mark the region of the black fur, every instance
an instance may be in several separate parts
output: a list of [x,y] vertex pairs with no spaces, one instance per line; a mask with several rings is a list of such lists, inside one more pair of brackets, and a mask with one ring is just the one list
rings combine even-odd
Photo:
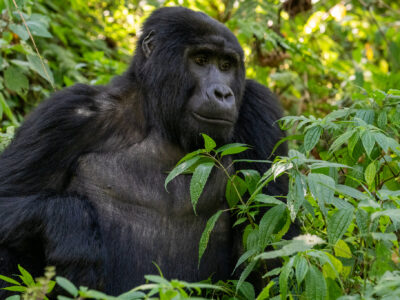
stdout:
[[[7,275],[16,274],[18,262],[35,276],[41,275],[45,266],[55,264],[58,274],[78,283],[116,295],[144,282],[144,275],[158,273],[152,262],[158,263],[166,277],[192,281],[202,280],[210,276],[215,280],[228,278],[235,264],[234,241],[229,214],[222,215],[215,228],[199,268],[197,264],[199,239],[207,221],[217,210],[226,208],[224,197],[226,178],[220,171],[213,171],[197,206],[197,216],[193,213],[189,193],[190,176],[180,176],[170,183],[167,193],[163,186],[167,174],[184,154],[202,145],[201,132],[207,133],[219,143],[242,142],[255,146],[244,157],[256,159],[270,159],[272,148],[283,135],[275,123],[282,115],[278,102],[268,89],[257,83],[244,78],[243,52],[234,35],[223,25],[201,13],[182,8],[163,8],[154,12],[145,23],[132,64],[124,75],[115,78],[108,86],[76,85],[56,93],[30,114],[0,158],[0,274]],[[211,44],[219,54],[228,48],[235,53],[237,59],[227,73],[220,71],[208,79],[212,82],[220,82],[215,89],[226,90],[230,104],[210,98],[207,81],[202,88],[202,73],[188,63],[198,47]],[[208,116],[224,117],[223,112],[229,112],[229,120],[236,120],[233,126],[196,122],[191,113],[200,103]],[[287,194],[286,178],[269,186],[270,194]],[[256,168],[263,173],[269,166],[262,164],[251,165],[241,164],[240,168]],[[278,154],[283,155],[287,150],[284,146],[279,148]]]

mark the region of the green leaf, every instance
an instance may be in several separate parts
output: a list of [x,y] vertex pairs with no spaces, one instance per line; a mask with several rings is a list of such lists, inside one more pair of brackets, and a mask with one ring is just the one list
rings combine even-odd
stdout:
[[236,290],[238,291],[242,285],[243,283],[253,270],[257,262],[255,259],[248,264],[241,274],[236,286]]
[[332,144],[330,148],[329,147],[329,152],[334,152],[342,145],[347,142],[348,142],[349,138],[352,136],[355,131],[356,130],[350,130],[352,131],[347,131],[341,135],[337,138],[335,140]]
[[237,175],[233,175],[230,180],[228,180],[226,185],[225,196],[227,201],[229,205],[229,207],[234,207],[239,201],[240,200],[239,196],[240,194],[240,197],[244,195],[247,190],[247,185],[244,180]]
[[305,279],[305,291],[307,299],[318,300],[325,300],[325,299],[327,295],[327,287],[325,279],[322,273],[313,265],[311,265]]
[[18,93],[22,93],[27,91],[29,87],[29,82],[27,78],[22,72],[20,69],[14,66],[10,66],[5,70],[4,75],[5,86],[9,89]]
[[251,170],[241,170],[240,173],[242,173],[244,176],[245,181],[247,185],[248,190],[250,194],[253,194],[257,188],[257,185],[261,178],[261,177],[258,171],[257,170],[253,170],[249,169]]
[[233,148],[233,149],[237,148],[248,147],[249,149],[249,146],[245,144],[241,143],[230,143],[232,144],[227,144],[215,150],[216,153],[220,153],[228,150]]
[[257,253],[256,249],[250,249],[241,255],[237,262],[235,267],[232,273],[233,274],[237,268],[238,267],[243,263],[249,259],[251,257]]
[[337,184],[335,190],[340,194],[359,200],[365,200],[369,198],[368,195],[365,194],[356,189],[349,186],[338,184]]
[[373,220],[379,217],[384,216],[388,216],[392,221],[396,222],[400,222],[400,209],[387,209],[385,210],[373,213],[371,216],[371,220]]
[[334,196],[335,184],[333,178],[323,174],[310,173],[308,176],[308,184],[311,192],[314,198],[316,199],[321,210],[325,216],[327,213],[325,203],[331,203]]
[[307,260],[302,256],[297,256],[296,260],[295,261],[296,279],[299,286],[304,279],[308,271],[309,267]]
[[26,41],[29,37],[29,35],[26,29],[23,25],[17,24],[10,24],[9,27],[9,29],[19,36],[22,40]]
[[18,264],[18,268],[21,274],[20,276],[19,276],[21,280],[22,280],[24,284],[28,286],[36,284],[31,274],[21,266],[19,265]]
[[216,147],[216,143],[215,142],[212,138],[205,134],[202,134],[204,141],[205,148],[207,152],[209,152],[215,148]]
[[336,244],[337,241],[341,239],[341,238],[347,230],[351,223],[353,218],[353,209],[343,209],[336,212],[329,218],[327,226],[328,235],[328,239],[329,241],[332,245]]
[[377,171],[375,166],[375,162],[373,160],[367,167],[364,173],[364,176],[366,181],[368,185],[368,186],[372,186],[374,182],[376,174],[376,170]]
[[23,286],[8,286],[10,287],[6,287],[2,288],[2,289],[14,292],[25,292],[27,289],[27,287]]
[[197,166],[194,172],[190,182],[190,192],[191,200],[193,207],[194,211],[195,211],[197,203],[204,188],[211,171],[214,166],[214,162],[207,162],[209,163],[204,163]]
[[271,288],[275,283],[273,280],[271,280],[266,287],[263,288],[263,289],[256,299],[257,300],[265,300],[270,299],[270,297],[269,292]]
[[364,121],[368,124],[373,124],[375,116],[375,114],[374,110],[370,109],[359,109],[361,110],[357,110],[355,117],[358,118],[362,119]]
[[290,187],[289,192],[287,198],[287,205],[290,212],[290,216],[292,221],[294,221],[299,210],[302,206],[304,202],[305,198],[305,191],[306,191],[305,187],[304,176],[298,172],[296,171],[295,175],[290,178]]
[[356,217],[356,223],[362,235],[367,235],[369,231],[368,227],[369,221],[369,217],[368,213],[364,210],[360,208],[358,208],[355,215]]
[[350,138],[348,142],[348,150],[351,157],[353,156],[353,151],[358,142],[359,138],[359,134],[358,132],[354,132],[354,133]]
[[71,295],[75,297],[79,296],[78,295],[78,290],[72,282],[71,282],[67,279],[63,277],[57,276],[56,279],[57,284],[65,290]]
[[285,264],[282,268],[281,275],[280,273],[279,280],[279,286],[281,295],[281,299],[286,299],[286,298],[288,291],[288,287],[289,277],[291,273],[295,257],[291,257],[287,264]]
[[255,202],[257,202],[270,205],[279,205],[283,204],[283,202],[277,199],[272,196],[263,194],[257,194],[254,199]]
[[377,125],[381,128],[385,128],[385,127],[387,124],[387,112],[384,110],[383,110],[379,113],[377,121]]
[[21,300],[20,295],[12,295],[14,296],[10,296],[5,299],[6,300],[20,300],[20,298]]
[[185,161],[186,161],[198,155],[206,152],[206,150],[204,149],[199,149],[195,151],[187,154],[181,159],[179,161],[176,165],[179,165]]
[[27,57],[29,64],[30,68],[35,72],[38,74],[43,78],[52,84],[54,84],[54,79],[53,74],[48,65],[44,60],[42,64],[42,60],[36,55],[33,55],[29,54]]
[[370,131],[366,130],[361,136],[361,140],[367,155],[370,156],[371,153],[373,149],[375,142],[375,138],[373,134]]
[[0,280],[2,280],[9,283],[17,285],[22,285],[19,282],[9,277],[2,275],[0,275]]
[[280,249],[267,252],[265,252],[255,257],[255,259],[270,259],[280,257],[290,256],[296,253],[301,252],[303,252],[312,249],[311,245],[307,244],[302,240],[291,240],[291,241]]
[[26,22],[26,23],[31,32],[32,35],[35,36],[43,37],[47,38],[51,38],[52,36],[48,31],[46,27],[43,23],[35,21],[30,20]]
[[264,215],[261,220],[259,224],[259,240],[258,244],[262,250],[265,248],[270,241],[273,233],[276,231],[278,223],[280,225],[281,218],[285,215],[286,211],[286,205],[282,204],[271,208]]
[[318,125],[310,128],[307,131],[304,138],[304,148],[307,152],[312,150],[318,142],[323,131],[322,127]]
[[11,121],[14,125],[18,125],[18,122],[11,110],[4,98],[3,94],[1,92],[0,95],[0,104],[1,110],[3,110],[6,115]]
[[199,244],[199,254],[198,265],[200,265],[200,262],[203,255],[207,247],[210,235],[218,219],[222,213],[224,211],[219,211],[213,215],[207,222],[205,229],[202,234]]
[[170,172],[165,181],[165,188],[167,191],[167,187],[168,183],[176,177],[184,172],[197,162],[200,158],[199,156],[196,156],[178,165]]

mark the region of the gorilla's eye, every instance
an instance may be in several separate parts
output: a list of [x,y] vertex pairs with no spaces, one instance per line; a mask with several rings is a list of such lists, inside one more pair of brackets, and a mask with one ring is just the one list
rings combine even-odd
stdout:
[[227,71],[231,68],[232,64],[230,61],[223,61],[219,66],[220,70],[223,71]]
[[209,61],[207,56],[203,55],[199,55],[194,58],[195,63],[199,65],[199,66],[203,66],[207,64],[208,62]]

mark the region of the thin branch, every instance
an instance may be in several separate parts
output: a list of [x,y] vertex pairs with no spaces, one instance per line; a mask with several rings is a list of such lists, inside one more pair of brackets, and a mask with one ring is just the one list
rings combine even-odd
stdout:
[[45,64],[41,56],[37,47],[34,39],[27,25],[26,21],[17,4],[15,0],[13,0],[14,5],[22,21],[34,46],[36,52],[41,62],[42,67],[45,73],[48,80],[54,91],[56,90],[49,75],[45,66]]

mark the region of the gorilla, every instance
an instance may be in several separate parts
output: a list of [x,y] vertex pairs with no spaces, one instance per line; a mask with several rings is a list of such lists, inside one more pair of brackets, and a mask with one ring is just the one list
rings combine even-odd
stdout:
[[[155,263],[161,268],[165,277],[191,281],[228,279],[235,264],[241,239],[233,232],[230,213],[222,214],[213,231],[199,267],[197,263],[199,241],[208,219],[216,212],[227,207],[224,196],[227,177],[220,171],[214,170],[211,174],[194,213],[189,194],[190,175],[182,175],[173,180],[166,191],[163,184],[168,173],[185,154],[203,146],[202,133],[209,135],[220,145],[233,142],[249,144],[254,148],[236,157],[265,160],[270,157],[274,146],[284,135],[274,122],[281,117],[282,111],[274,95],[265,87],[252,80],[245,80],[244,53],[233,33],[224,25],[202,13],[179,7],[157,9],[146,21],[132,61],[127,71],[104,86],[75,85],[55,93],[52,97],[38,106],[27,118],[8,147],[0,157],[0,274],[9,276],[18,272],[17,265],[21,265],[35,276],[40,276],[45,266],[56,266],[57,274],[66,277],[75,283],[116,295],[145,282],[144,275],[158,273]],[[274,195],[284,195],[287,191],[286,178],[269,184],[267,193]],[[270,167],[266,164],[252,164],[240,163],[237,168],[254,168],[263,173]],[[284,155],[287,150],[284,144],[275,154]]]

